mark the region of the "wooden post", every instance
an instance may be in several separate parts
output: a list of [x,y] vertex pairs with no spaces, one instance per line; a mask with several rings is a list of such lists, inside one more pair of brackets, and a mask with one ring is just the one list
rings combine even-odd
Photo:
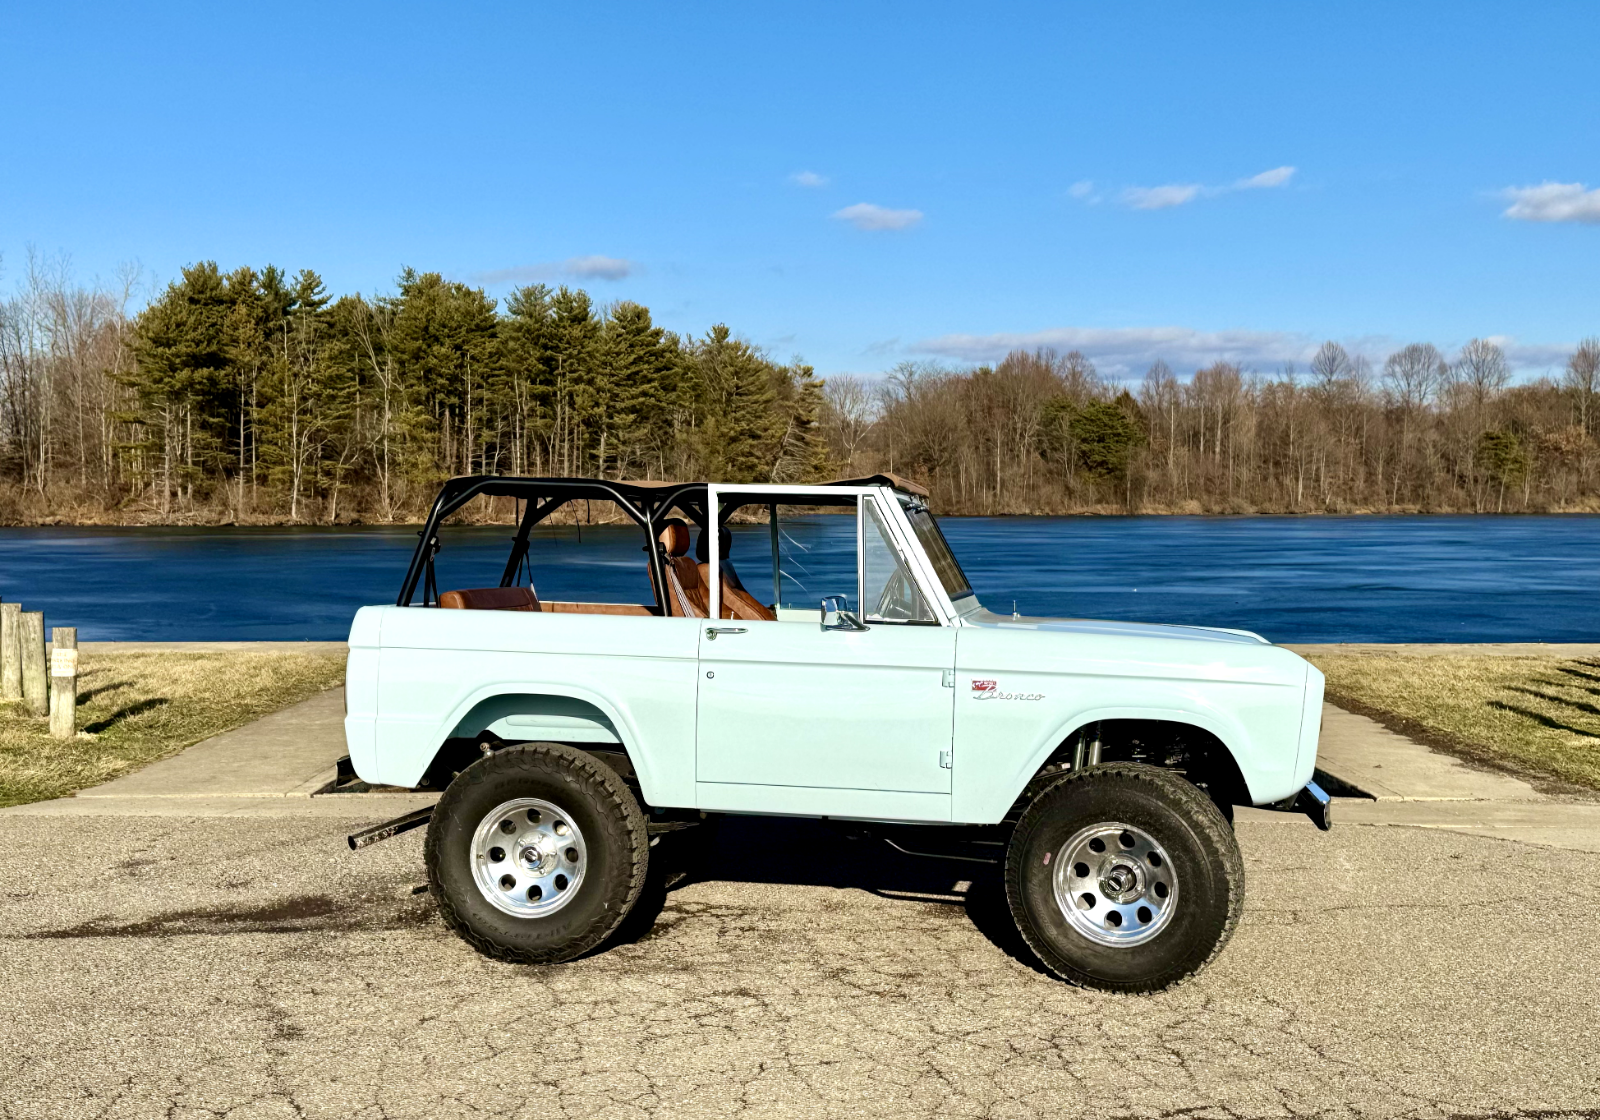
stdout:
[[0,701],[14,701],[22,699],[21,647],[20,642],[20,603],[0,603]]
[[45,716],[49,709],[43,621],[43,612],[20,612],[20,634],[23,698],[27,707],[34,715]]
[[50,730],[53,737],[60,739],[73,739],[76,734],[77,678],[78,664],[77,627],[54,627],[52,631],[52,647],[50,661]]

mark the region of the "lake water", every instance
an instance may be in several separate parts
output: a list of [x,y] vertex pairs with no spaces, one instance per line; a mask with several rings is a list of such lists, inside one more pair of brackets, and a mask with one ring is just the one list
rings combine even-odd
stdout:
[[[1254,630],[1277,642],[1600,641],[1600,517],[1522,517],[1314,517],[947,518],[941,523],[980,599],[995,612],[1024,614],[1216,625]],[[0,529],[0,598],[46,611],[46,625],[78,625],[82,640],[335,640],[345,638],[352,612],[363,604],[393,602],[416,539],[416,529],[127,529]],[[534,550],[536,585],[543,598],[650,602],[638,530],[630,527],[590,527],[540,531]],[[440,587],[497,585],[512,530],[468,529],[439,557]],[[822,539],[850,531],[850,520],[823,517],[809,530]]]

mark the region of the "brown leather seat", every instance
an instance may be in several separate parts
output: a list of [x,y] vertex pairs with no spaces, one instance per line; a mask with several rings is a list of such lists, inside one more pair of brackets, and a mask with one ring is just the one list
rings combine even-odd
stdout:
[[[775,613],[741,588],[735,587],[725,575],[721,580],[720,597],[721,618],[726,619],[737,619],[763,621],[776,621]],[[709,565],[701,565],[702,576],[709,582]]]
[[[750,595],[744,587],[729,557],[732,535],[725,529],[719,533],[720,607],[722,618],[764,621],[776,621],[775,613]],[[697,566],[699,581],[707,590],[707,609],[709,610],[710,565],[706,562],[709,552],[706,532],[702,529],[695,551],[702,562]]]
[[[667,592],[664,597],[669,615],[676,617],[708,618],[708,590],[694,561],[688,557],[691,541],[687,523],[674,517],[665,522],[658,536],[667,582]],[[652,566],[651,578],[654,585],[655,575]]]
[[515,586],[445,591],[439,597],[440,608],[535,612],[539,611],[539,602],[532,588]]

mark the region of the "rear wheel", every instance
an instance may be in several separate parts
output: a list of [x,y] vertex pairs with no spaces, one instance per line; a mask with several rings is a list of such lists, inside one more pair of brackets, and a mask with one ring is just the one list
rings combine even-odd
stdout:
[[1238,922],[1243,900],[1243,862],[1228,822],[1208,797],[1181,777],[1153,767],[1116,762],[1070,774],[1048,788],[1029,805],[1009,844],[1006,868],[1007,899],[1021,934],[1046,967],[1070,982],[1114,991],[1147,992],[1169,987],[1200,970],[1221,950]]
[[487,956],[524,963],[552,963],[572,959],[597,946],[618,927],[637,901],[645,881],[649,853],[645,819],[632,793],[614,771],[588,754],[560,744],[532,743],[503,749],[474,763],[455,778],[440,800],[431,819],[425,849],[432,889],[446,923]]

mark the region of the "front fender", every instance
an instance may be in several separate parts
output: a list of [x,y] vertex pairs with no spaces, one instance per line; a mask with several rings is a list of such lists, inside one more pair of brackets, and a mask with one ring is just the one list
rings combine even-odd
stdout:
[[[1239,744],[1246,742],[1248,737],[1244,726],[1224,712],[1209,710],[1204,704],[1197,703],[1185,706],[1129,706],[1094,708],[1077,713],[1060,723],[1053,725],[1031,745],[1027,753],[1019,756],[1010,772],[1004,775],[999,800],[985,807],[991,812],[998,808],[997,821],[1009,809],[1054,751],[1081,728],[1096,722],[1115,720],[1155,720],[1186,724],[1208,732],[1223,744],[1237,764],[1240,756]],[[1252,804],[1256,798],[1251,790]]]
[[953,819],[973,823],[999,822],[1050,754],[1079,727],[1101,719],[1159,720],[1189,724],[1214,736],[1229,750],[1255,805],[1283,798],[1304,785],[1296,780],[1308,664],[1288,651],[1269,646],[976,629],[959,637],[954,724]]

